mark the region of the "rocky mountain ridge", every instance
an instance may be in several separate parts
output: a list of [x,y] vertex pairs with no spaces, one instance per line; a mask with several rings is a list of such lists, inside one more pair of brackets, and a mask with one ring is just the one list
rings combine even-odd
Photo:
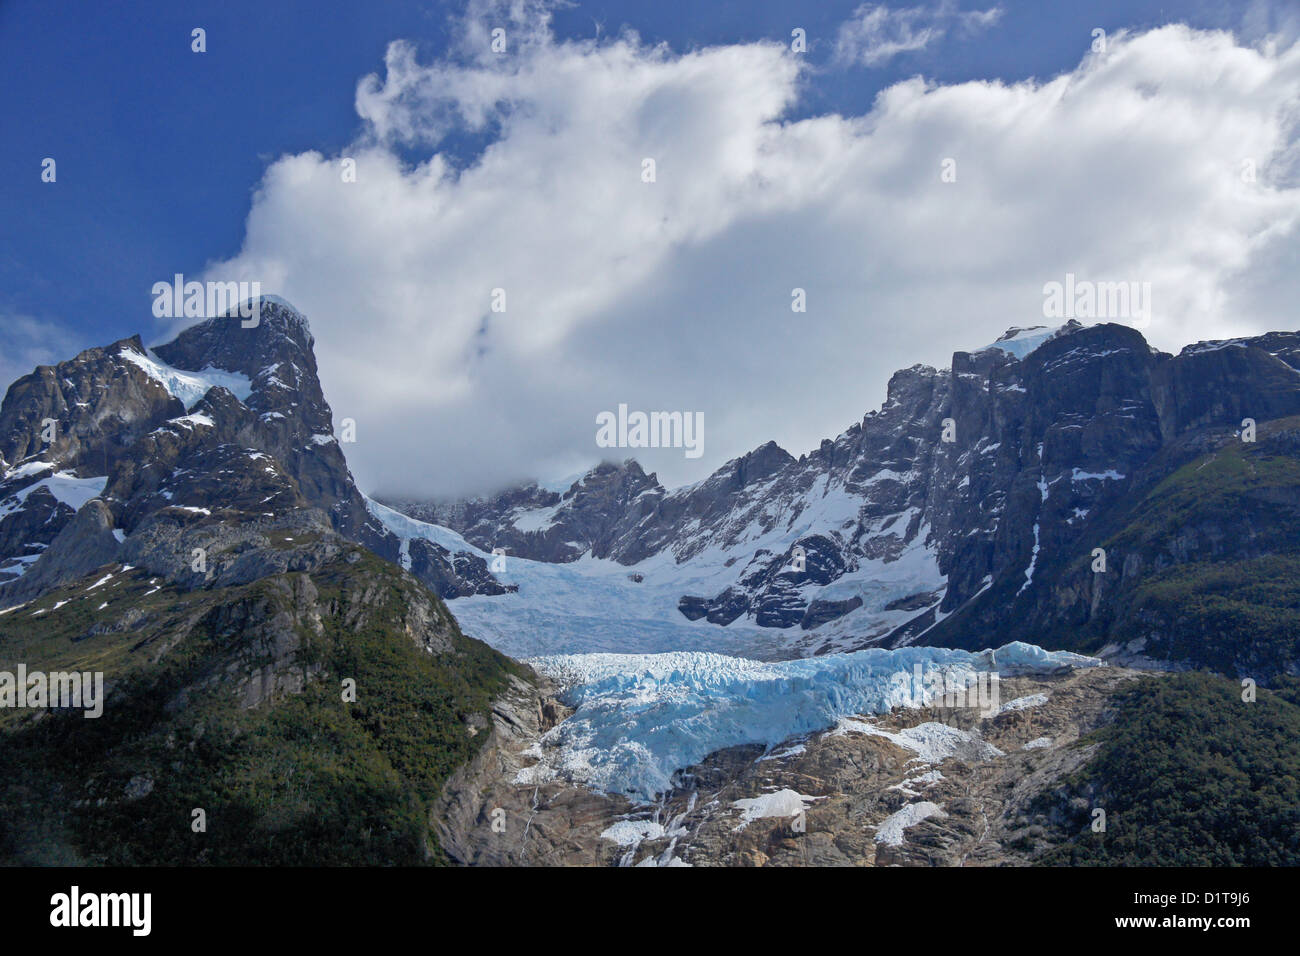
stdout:
[[[1058,647],[1062,628],[1096,623],[1097,648],[1118,641],[1141,657],[1144,637],[1119,628],[1120,592],[1154,570],[1203,561],[1221,562],[1296,551],[1297,502],[1285,476],[1257,491],[1255,531],[1226,533],[1221,520],[1201,529],[1199,551],[1177,527],[1136,555],[1121,532],[1131,503],[1191,461],[1197,467],[1226,448],[1295,460],[1291,417],[1300,414],[1300,333],[1287,332],[1188,346],[1176,356],[1154,350],[1136,329],[1114,324],[1083,326],[1073,321],[1057,329],[1012,329],[990,348],[955,353],[949,370],[916,366],[894,373],[881,408],[797,460],[770,441],[693,485],[668,491],[634,461],[600,464],[561,493],[529,485],[486,498],[454,502],[387,502],[412,517],[449,527],[486,552],[496,547],[529,560],[567,564],[585,556],[638,568],[670,561],[686,579],[708,577],[714,591],[678,591],[676,605],[685,619],[789,630],[792,655],[917,642],[987,647],[1012,638]],[[1284,648],[1241,658],[1169,647],[1166,624],[1147,655],[1273,673],[1295,667],[1300,632],[1289,635]],[[1109,544],[1105,572],[1091,571],[1094,549]],[[1288,528],[1269,545],[1256,530]],[[1247,419],[1257,423],[1258,436],[1246,435]],[[1209,541],[1236,540],[1215,552]]]
[[408,568],[442,596],[504,592],[477,555],[451,553],[428,542],[417,542],[410,552],[373,514],[350,474],[319,380],[310,329],[305,317],[280,300],[266,300],[256,327],[244,328],[237,316],[210,319],[183,331],[170,342],[150,351],[137,336],[84,352],[67,362],[41,367],[11,385],[0,412],[0,607],[27,601],[99,565],[118,559],[189,586],[229,581],[231,572],[245,581],[272,570],[249,556],[267,529],[330,530]]

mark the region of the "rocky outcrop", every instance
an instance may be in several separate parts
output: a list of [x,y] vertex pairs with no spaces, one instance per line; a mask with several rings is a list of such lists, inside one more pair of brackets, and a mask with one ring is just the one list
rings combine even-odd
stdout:
[[107,505],[101,499],[92,499],[64,524],[42,557],[27,574],[13,581],[6,590],[9,599],[16,602],[29,600],[66,581],[81,577],[114,560],[120,549],[114,530],[113,518]]
[[521,865],[589,865],[613,863],[615,849],[599,837],[613,815],[630,810],[629,800],[559,783],[520,786],[514,782],[520,771],[533,763],[528,753],[545,733],[569,713],[554,697],[555,687],[539,675],[533,683],[514,678],[508,691],[495,701],[488,726],[479,731],[488,735],[477,757],[449,779],[432,814],[442,848],[455,863],[484,866]]
[[11,468],[34,460],[57,461],[63,469],[89,469],[89,474],[104,474],[127,454],[134,441],[168,419],[185,413],[184,405],[141,368],[119,358],[124,349],[143,354],[145,349],[138,335],[102,348],[87,349],[70,361],[53,366],[42,366],[11,384],[0,407],[0,460]]
[[856,596],[847,600],[839,601],[830,601],[814,600],[808,606],[800,625],[805,630],[813,629],[821,625],[840,618],[856,609],[862,605],[862,599]]

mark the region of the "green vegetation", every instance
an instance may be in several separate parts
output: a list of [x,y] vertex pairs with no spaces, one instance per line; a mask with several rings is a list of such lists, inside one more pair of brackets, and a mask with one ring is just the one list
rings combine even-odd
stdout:
[[1177,565],[1144,579],[1134,592],[1129,616],[1116,631],[1120,639],[1132,639],[1153,622],[1166,634],[1165,651],[1172,659],[1188,660],[1221,673],[1252,675],[1269,682],[1292,661],[1300,660],[1300,555],[1282,555],[1230,562]]
[[[1229,552],[1238,551],[1246,537],[1257,541],[1256,551],[1274,548],[1290,551],[1300,549],[1300,540],[1292,534],[1300,527],[1300,514],[1295,491],[1300,488],[1300,462],[1288,444],[1266,440],[1281,429],[1298,425],[1294,419],[1269,424],[1255,444],[1231,439],[1210,454],[1183,465],[1158,484],[1127,516],[1127,526],[1104,545],[1118,553],[1155,554],[1189,530],[1211,526],[1221,529],[1224,538],[1216,547]],[[1215,544],[1206,540],[1200,547],[1211,550]]]
[[1102,545],[1120,560],[1137,553],[1143,560],[1144,573],[1121,599],[1105,639],[1126,641],[1154,635],[1147,652],[1224,673],[1251,675],[1268,683],[1300,655],[1300,482],[1300,460],[1293,456],[1289,435],[1296,422],[1287,420],[1269,424],[1258,443],[1228,442],[1210,454],[1182,466],[1157,485],[1131,513],[1124,528]]
[[[283,573],[237,588],[179,593],[127,571],[103,612],[80,588],[65,589],[0,619],[0,662],[23,660],[30,669],[103,670],[112,688],[103,717],[9,711],[0,727],[0,860],[23,863],[275,865],[417,864],[442,862],[429,812],[448,776],[477,753],[492,700],[522,667],[461,633],[442,602],[400,570],[360,550],[307,575]],[[114,604],[144,611],[136,625],[116,632]],[[257,679],[274,672],[277,693],[259,700]],[[357,702],[344,703],[341,680],[355,679]],[[207,832],[192,832],[193,809],[205,810]],[[413,640],[413,634],[433,635],[432,651]],[[32,613],[68,599],[57,612],[32,617]]]
[[[1145,679],[1116,695],[1116,720],[1081,743],[1099,742],[1098,755],[1059,792],[1041,798],[1037,810],[1057,816],[1070,839],[1038,861],[1049,865],[1190,866],[1300,865],[1300,681],[1285,678],[1274,691],[1259,690],[1255,702],[1243,702],[1240,683],[1191,672]],[[1092,808],[1106,810],[1106,832],[1091,831]]]

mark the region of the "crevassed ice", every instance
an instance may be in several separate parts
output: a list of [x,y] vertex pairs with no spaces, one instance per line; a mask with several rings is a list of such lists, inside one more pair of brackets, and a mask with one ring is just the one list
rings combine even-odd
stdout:
[[883,713],[895,707],[913,705],[924,689],[915,685],[916,667],[926,676],[936,669],[958,682],[978,672],[996,671],[1003,675],[1102,664],[1097,659],[1016,642],[993,651],[972,652],[936,647],[875,648],[849,653],[769,663],[704,652],[681,652],[642,655],[596,654],[547,656],[528,661],[538,670],[562,682],[565,702],[576,709],[571,717],[548,733],[534,753],[539,763],[522,771],[519,782],[536,782],[559,777],[605,791],[621,792],[648,799],[671,788],[673,774],[719,749],[745,744],[775,745],[793,736],[828,729],[844,716]]

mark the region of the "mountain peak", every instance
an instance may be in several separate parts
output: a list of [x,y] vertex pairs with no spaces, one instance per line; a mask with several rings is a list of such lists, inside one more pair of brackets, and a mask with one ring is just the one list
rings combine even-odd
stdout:
[[1011,327],[998,338],[994,343],[976,350],[975,353],[986,352],[996,348],[1018,360],[1022,359],[1048,341],[1063,335],[1068,335],[1085,327],[1076,320],[1072,319],[1063,325],[1054,327],[1038,325],[1026,327]]
[[743,487],[753,482],[768,478],[796,459],[774,441],[770,440],[739,458],[727,463],[723,468],[730,468],[739,486]]
[[256,325],[244,325],[253,320],[241,318],[238,309],[182,330],[172,341],[153,349],[163,360],[177,368],[195,370],[211,367],[244,374],[253,379],[265,369],[284,362],[303,367],[315,375],[314,341],[307,318],[287,301],[275,295],[262,295]]
[[[284,331],[293,331],[311,339],[310,325],[306,315],[284,298],[273,294],[263,294],[258,301],[260,312],[260,323],[268,323],[271,327]],[[242,315],[243,303],[239,310],[234,311],[231,315]]]

